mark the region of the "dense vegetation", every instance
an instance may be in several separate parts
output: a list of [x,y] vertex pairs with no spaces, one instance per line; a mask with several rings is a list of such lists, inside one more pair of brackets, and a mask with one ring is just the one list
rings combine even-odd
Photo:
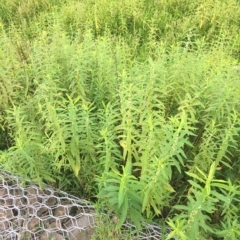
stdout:
[[169,225],[172,229],[169,239],[174,235],[178,239],[240,239],[240,188],[240,136],[240,33],[240,3],[236,0],[83,0],[0,0],[0,164],[2,168],[41,184],[46,183],[107,207],[119,217],[117,228],[128,218],[138,226],[140,220],[153,221]]

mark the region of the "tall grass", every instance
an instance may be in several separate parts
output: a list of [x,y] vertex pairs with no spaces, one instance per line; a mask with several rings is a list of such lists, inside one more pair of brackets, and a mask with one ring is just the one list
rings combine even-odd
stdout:
[[201,239],[217,237],[227,239],[235,239],[239,237],[239,161],[239,104],[240,100],[239,61],[239,36],[238,31],[240,6],[237,1],[197,1],[178,0],[164,1],[60,1],[7,1],[0,4],[0,42],[0,122],[1,128],[0,163],[3,168],[42,184],[46,182],[82,197],[98,201],[119,217],[117,228],[128,218],[140,227],[140,220],[154,220],[158,222],[167,222],[172,229],[171,235],[181,239]]

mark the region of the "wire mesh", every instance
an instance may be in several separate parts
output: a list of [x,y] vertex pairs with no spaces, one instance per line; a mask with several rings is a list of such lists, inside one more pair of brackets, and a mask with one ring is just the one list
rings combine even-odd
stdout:
[[[23,186],[21,178],[13,176],[6,172],[0,172],[0,240],[61,240],[65,239],[72,240],[78,240],[76,239],[86,240],[90,239],[94,232],[94,230],[97,226],[96,222],[97,216],[95,209],[88,201],[80,199],[62,191],[55,190],[49,186],[46,186],[42,189],[37,185],[26,181]],[[131,239],[161,239],[161,228],[156,224],[149,224],[143,223],[143,231],[139,232],[133,224],[126,222],[121,229],[124,231],[131,232]]]

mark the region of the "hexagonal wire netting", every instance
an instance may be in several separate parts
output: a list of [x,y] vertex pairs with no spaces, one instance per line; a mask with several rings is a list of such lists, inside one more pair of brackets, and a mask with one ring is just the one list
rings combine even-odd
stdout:
[[[28,182],[26,182],[23,186],[19,177],[13,176],[6,172],[0,172],[0,240],[33,240],[61,240],[66,239],[71,240],[75,240],[79,239],[84,240],[90,239],[94,231],[94,227],[97,227],[96,221],[97,215],[93,206],[87,201],[75,197],[62,191],[57,191],[46,185],[44,189],[40,189],[38,185]],[[133,233],[130,239],[161,239],[161,230],[159,226],[154,224],[147,224],[143,223],[144,231],[139,232],[133,224],[126,222],[123,226],[124,230]]]

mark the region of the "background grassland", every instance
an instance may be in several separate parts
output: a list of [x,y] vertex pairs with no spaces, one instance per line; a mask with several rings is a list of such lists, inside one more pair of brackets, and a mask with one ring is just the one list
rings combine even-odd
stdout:
[[160,0],[156,1],[116,0],[109,1],[105,0],[66,1],[54,0],[1,0],[0,8],[0,162],[2,168],[42,184],[46,182],[56,187],[106,206],[120,218],[116,227],[120,228],[123,222],[128,218],[140,227],[140,220],[164,222],[172,228],[171,236],[181,239],[236,239],[240,238],[239,185],[240,166],[239,162],[240,100],[240,38],[239,34],[240,18],[240,2],[235,0],[221,1]]

